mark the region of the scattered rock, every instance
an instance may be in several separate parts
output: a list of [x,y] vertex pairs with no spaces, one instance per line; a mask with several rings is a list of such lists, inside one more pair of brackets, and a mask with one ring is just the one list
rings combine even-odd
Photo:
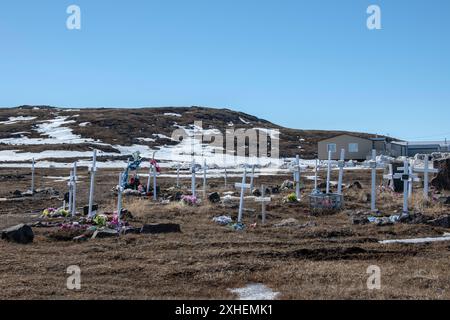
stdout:
[[286,190],[295,188],[294,187],[294,182],[293,182],[289,180],[285,180],[282,184],[281,186],[281,190]]
[[122,228],[120,232],[121,235],[134,234],[140,234],[141,232],[141,228],[131,227],[122,227]]
[[448,215],[429,221],[428,223],[433,226],[446,228],[450,228],[450,216]]
[[355,216],[351,217],[352,224],[357,225],[362,225],[367,224],[369,223],[369,219],[368,221],[367,217],[366,217]]
[[269,193],[274,194],[279,194],[280,192],[280,187],[278,186],[274,186],[276,187],[271,187],[271,192]]
[[32,229],[29,225],[20,224],[19,225],[3,230],[1,234],[1,238],[10,241],[22,244],[27,244],[33,242],[34,238],[34,234]]
[[212,203],[216,203],[220,202],[221,198],[219,194],[220,193],[215,192],[208,194],[208,200]]
[[[88,215],[89,211],[89,205],[83,207],[83,211],[84,215]],[[92,207],[92,211],[94,212],[98,210],[98,204],[93,204]]]
[[181,232],[180,225],[178,224],[145,224],[141,229],[141,233],[144,234],[151,234],[170,233],[179,233]]
[[119,236],[119,232],[117,230],[109,229],[99,229],[95,231],[92,236],[92,239],[99,238],[106,238],[115,237]]
[[260,190],[256,188],[252,190],[252,192],[253,196],[257,197],[261,197],[261,195],[262,195]]

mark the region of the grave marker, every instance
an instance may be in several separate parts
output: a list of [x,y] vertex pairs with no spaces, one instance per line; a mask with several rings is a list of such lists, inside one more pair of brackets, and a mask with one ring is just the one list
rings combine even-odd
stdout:
[[328,161],[327,174],[326,189],[326,193],[328,194],[330,193],[330,189],[331,171],[331,158],[332,152],[330,151],[328,151]]
[[180,171],[180,163],[178,163],[177,166],[177,174],[176,185],[178,189],[180,186],[180,182],[179,184],[180,179],[180,175],[179,177]]
[[318,166],[319,168],[318,161],[320,160],[316,159],[315,164],[315,169],[314,186],[314,192],[318,193]]
[[300,160],[299,155],[296,155],[296,158],[294,166],[291,167],[291,170],[294,171],[293,178],[294,176],[294,180],[296,187],[296,196],[298,201],[302,200],[301,199],[300,186],[300,177],[301,173]]
[[224,179],[225,189],[227,189],[227,170],[225,167],[224,172]]
[[96,161],[97,155],[97,150],[93,150],[93,155],[92,166],[90,167],[90,171],[91,177],[90,184],[88,212],[88,218],[92,218],[93,216],[93,211],[92,209],[94,197],[94,192],[95,176],[97,169]]
[[369,160],[369,165],[371,169],[371,211],[373,212],[377,212],[376,205],[376,198],[377,194],[376,189],[376,172],[377,168],[376,155],[376,149],[372,150],[372,157],[370,161]]
[[250,184],[250,192],[252,192],[254,187],[255,170],[255,165],[252,165],[251,177]]
[[409,165],[409,163],[407,159],[405,159],[403,167],[398,168],[399,170],[403,170],[403,173],[398,173],[394,174],[394,179],[402,180],[404,184],[404,195],[403,208],[403,212],[404,214],[408,214],[408,184],[413,182],[411,180],[418,177],[413,174],[410,174]]
[[118,197],[117,212],[119,224],[119,226],[121,221],[122,203],[122,194],[124,190],[124,186],[122,184],[123,175],[126,173],[119,173],[118,192]]
[[73,187],[72,196],[72,206],[69,211],[71,210],[72,217],[75,217],[76,213],[76,205],[77,187],[77,162],[74,162],[73,167],[73,176],[72,189]]
[[68,211],[71,212],[72,208],[73,189],[73,172],[71,169],[69,179],[67,185],[68,185],[69,193]]
[[424,187],[423,185],[424,191],[424,198],[427,199],[429,198],[429,174],[432,173],[439,173],[439,171],[438,169],[430,168],[429,165],[429,156],[427,155],[425,155],[424,164],[424,169],[414,169],[415,172],[423,173],[424,175]]
[[385,175],[383,175],[383,179],[388,180],[389,180],[389,182],[388,186],[393,190],[394,190],[394,179],[393,166],[392,164],[388,164],[389,172],[389,174]]
[[341,195],[342,195],[342,190],[343,176],[345,164],[345,149],[341,149],[341,152],[340,159],[338,162],[339,171],[338,186],[338,194]]
[[206,159],[204,159],[203,168],[203,194],[205,199],[206,199],[207,183],[207,166]]
[[244,202],[244,197],[245,191],[246,189],[250,189],[250,184],[246,184],[247,169],[244,166],[244,171],[242,181],[242,183],[236,183],[235,186],[237,188],[241,188],[240,199],[239,209],[238,216],[238,223],[240,223],[242,222],[242,218]]
[[265,224],[266,222],[266,204],[271,202],[271,197],[265,197],[265,187],[263,184],[261,187],[261,197],[255,198],[256,203],[257,202],[260,202],[262,206],[262,224]]
[[195,159],[193,159],[191,167],[191,175],[192,173],[191,182],[191,190],[192,196],[196,197],[196,172],[195,163]]
[[153,183],[153,200],[156,201],[157,201],[157,183],[156,179],[157,175],[157,169],[156,164],[154,164],[152,165]]

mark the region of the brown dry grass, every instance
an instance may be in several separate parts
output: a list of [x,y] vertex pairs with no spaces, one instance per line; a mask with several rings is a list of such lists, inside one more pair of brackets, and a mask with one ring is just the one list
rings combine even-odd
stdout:
[[[308,205],[306,197],[297,205],[282,205],[281,198],[287,193],[275,196],[268,208],[268,224],[238,232],[213,224],[210,218],[224,214],[236,216],[237,211],[205,203],[197,207],[185,207],[179,204],[155,204],[149,199],[124,198],[124,206],[135,215],[131,223],[138,226],[144,223],[169,222],[181,224],[182,234],[148,235],[129,235],[114,239],[100,239],[82,243],[56,241],[47,236],[48,229],[35,229],[36,237],[34,244],[23,246],[0,241],[0,274],[0,299],[158,299],[230,299],[235,298],[226,289],[243,286],[250,282],[263,283],[281,294],[280,299],[450,299],[449,243],[414,245],[379,245],[376,240],[441,235],[445,229],[420,224],[416,225],[402,224],[380,227],[372,225],[352,225],[347,213],[370,209],[370,202],[360,202],[361,193],[367,192],[368,173],[359,172],[346,174],[346,181],[360,180],[366,188],[361,191],[346,191],[346,211],[332,216],[311,217],[308,213]],[[43,207],[57,204],[58,200],[33,200],[0,203],[0,227],[34,219],[31,212]],[[102,169],[98,174],[96,193],[101,208],[111,211],[115,209],[115,200],[109,191],[116,182],[117,173]],[[82,290],[77,293],[66,289],[66,268],[71,265],[80,265],[82,272]],[[382,192],[377,200],[380,209],[385,215],[401,209],[401,197]],[[366,289],[367,269],[371,265],[379,265],[382,271],[382,289],[374,291]],[[295,218],[302,224],[311,223],[307,228],[277,228],[272,225],[287,218]],[[65,173],[41,170],[38,181],[40,185],[51,185],[62,191],[66,188],[65,184],[41,179],[44,174],[56,176]],[[0,188],[0,194],[7,195],[10,189],[24,189],[27,180],[4,182]],[[281,183],[286,177],[260,177],[255,183],[268,185]],[[80,204],[87,201],[87,172],[79,172],[86,177],[79,190]],[[446,213],[448,208],[433,206],[428,208],[433,215]],[[246,213],[244,218],[247,225],[256,221],[255,215]],[[259,212],[260,206],[247,200],[246,206]],[[166,187],[174,182],[166,179],[161,183]],[[307,182],[304,194],[309,192],[312,183]]]

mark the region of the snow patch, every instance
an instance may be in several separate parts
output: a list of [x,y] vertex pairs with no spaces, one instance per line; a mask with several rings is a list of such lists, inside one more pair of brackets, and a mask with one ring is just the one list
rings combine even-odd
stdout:
[[229,291],[238,295],[240,300],[273,300],[281,293],[272,291],[273,290],[262,284],[248,284],[246,287],[242,288],[233,289],[229,289]]

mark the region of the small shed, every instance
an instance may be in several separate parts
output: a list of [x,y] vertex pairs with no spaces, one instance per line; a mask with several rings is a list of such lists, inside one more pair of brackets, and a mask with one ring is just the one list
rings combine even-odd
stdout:
[[341,149],[345,149],[345,160],[355,160],[362,161],[368,159],[371,155],[373,149],[377,150],[377,154],[384,154],[386,150],[386,138],[365,138],[349,134],[342,134],[337,136],[322,140],[318,142],[318,158],[321,160],[327,160],[329,149],[332,153],[332,160],[339,160]]

